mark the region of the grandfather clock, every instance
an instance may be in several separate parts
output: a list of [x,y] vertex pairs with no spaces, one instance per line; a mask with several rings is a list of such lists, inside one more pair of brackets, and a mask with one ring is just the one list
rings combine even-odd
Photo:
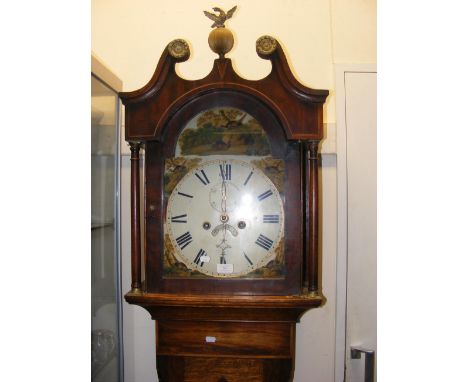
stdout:
[[[310,89],[300,84],[291,73],[281,45],[272,36],[261,36],[256,43],[256,50],[261,59],[271,60],[272,72],[261,80],[249,81],[237,75],[229,58],[224,57],[233,47],[233,34],[223,25],[234,13],[235,7],[226,13],[218,8],[204,13],[215,22],[207,40],[211,48],[218,56],[209,75],[203,79],[191,81],[177,77],[175,64],[188,60],[190,53],[188,44],[180,39],[170,42],[164,51],[151,80],[138,91],[119,93],[125,108],[126,138],[131,148],[131,181],[132,285],[125,301],[144,307],[156,322],[156,365],[160,382],[188,381],[225,382],[247,381],[285,382],[293,379],[296,324],[303,313],[322,304],[324,300],[318,281],[319,276],[318,145],[323,136],[322,118],[323,106],[329,91]],[[139,153],[143,145],[145,149],[144,210],[140,211]],[[144,217],[144,231],[140,225],[140,212]],[[145,271],[142,279],[142,257]]]

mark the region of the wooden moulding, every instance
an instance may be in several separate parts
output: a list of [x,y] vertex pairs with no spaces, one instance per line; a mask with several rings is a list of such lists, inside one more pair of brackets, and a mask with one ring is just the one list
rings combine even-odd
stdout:
[[251,95],[259,99],[273,111],[283,126],[287,140],[320,140],[323,136],[322,107],[329,93],[325,90],[312,89],[300,84],[291,72],[281,45],[271,36],[262,36],[257,41],[257,53],[261,58],[271,60],[272,70],[265,78],[254,81],[243,79],[234,71],[230,58],[216,58],[212,71],[205,78],[192,81],[181,78],[176,74],[175,67],[176,63],[186,61],[190,55],[187,42],[180,40],[174,40],[165,49],[150,81],[139,90],[118,93],[126,108],[125,119],[125,140],[132,141],[160,140],[165,124],[178,109],[191,100],[203,93],[224,90],[232,90]]
[[199,320],[222,321],[247,321],[284,322],[298,322],[303,313],[312,308],[321,306],[325,298],[319,294],[314,294],[295,296],[247,296],[231,295],[227,296],[217,295],[191,295],[157,294],[151,293],[137,294],[129,293],[124,298],[129,303],[141,306],[147,310],[155,320]]

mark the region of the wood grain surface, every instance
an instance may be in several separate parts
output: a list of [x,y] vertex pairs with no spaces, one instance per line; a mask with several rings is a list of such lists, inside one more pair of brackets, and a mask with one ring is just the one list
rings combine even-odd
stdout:
[[[264,36],[260,40],[274,43],[268,48],[256,46],[259,57],[272,61],[272,72],[263,79],[252,81],[237,76],[230,59],[220,58],[214,61],[212,71],[204,78],[192,81],[183,79],[176,74],[175,65],[188,59],[188,50],[180,57],[166,47],[150,81],[139,90],[118,93],[125,107],[125,139],[131,143],[132,157],[131,186],[132,291],[125,296],[126,302],[144,307],[156,322],[157,364],[159,382],[287,382],[293,379],[296,323],[307,310],[321,306],[325,301],[317,281],[320,272],[318,248],[319,232],[318,168],[319,164],[317,147],[323,137],[323,107],[329,91],[306,88],[292,74],[282,47],[272,37]],[[253,116],[264,128],[270,142],[273,157],[285,162],[284,219],[285,270],[281,277],[268,279],[165,278],[162,271],[164,249],[163,226],[167,202],[163,193],[165,160],[174,156],[178,137],[186,123],[200,112],[219,106],[238,108]],[[145,147],[144,232],[141,246],[139,171],[140,144]],[[141,276],[141,255],[144,259],[145,281]]]
[[158,374],[160,382],[291,382],[293,377],[292,359],[271,359],[253,358],[253,359],[217,357],[189,357],[167,356],[157,356],[157,363]]
[[[188,321],[157,321],[157,355],[202,355],[206,356],[215,355],[243,357],[257,356],[266,357],[291,358],[293,353],[292,344],[292,336],[295,324],[283,323],[232,322]],[[212,342],[207,343],[207,336]]]

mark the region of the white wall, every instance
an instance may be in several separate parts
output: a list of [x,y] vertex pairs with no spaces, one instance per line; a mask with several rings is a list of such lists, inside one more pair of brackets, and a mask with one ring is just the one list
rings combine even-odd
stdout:
[[[179,75],[189,79],[201,78],[210,71],[215,54],[209,50],[207,39],[211,23],[201,12],[217,5],[226,10],[237,4],[239,8],[227,25],[233,32],[236,40],[233,50],[228,54],[239,74],[247,79],[259,79],[268,74],[271,65],[257,56],[255,50],[255,40],[263,34],[272,35],[282,43],[292,69],[298,80],[308,87],[330,90],[330,96],[325,106],[326,140],[322,145],[322,206],[323,290],[328,302],[323,308],[313,310],[305,314],[297,328],[296,363],[295,382],[309,382],[313,377],[320,382],[334,381],[336,267],[336,187],[334,62],[376,62],[375,38],[376,32],[375,12],[376,0],[280,0],[258,1],[238,0],[234,1],[218,0],[214,2],[182,0],[177,1],[159,0],[92,0],[92,50],[123,82],[123,90],[134,90],[146,84],[154,72],[158,60],[167,43],[176,38],[183,38],[189,42],[192,55],[188,61],[178,66]],[[157,381],[155,366],[154,324],[147,313],[140,308],[124,304],[125,373],[127,382]],[[123,282],[124,290],[130,287],[129,160],[124,156],[122,163],[122,230]],[[129,152],[124,146],[122,152]]]
[[297,78],[306,86],[332,90],[325,108],[325,122],[335,122],[333,62],[376,63],[376,0],[278,0],[260,1],[238,0],[197,1],[145,0],[92,0],[92,50],[123,82],[124,90],[134,90],[145,85],[153,73],[157,62],[167,43],[176,38],[184,38],[189,42],[192,55],[190,59],[179,66],[180,75],[190,79],[201,78],[211,70],[212,62],[216,55],[208,48],[207,39],[211,23],[203,14],[202,10],[209,10],[215,4],[227,10],[237,3],[238,9],[228,25],[235,35],[235,46],[228,56],[232,58],[239,74],[248,79],[258,79],[268,74],[270,63],[258,58],[255,51],[255,40],[262,35],[270,34],[282,43],[288,57],[289,63]]
[[[116,74],[123,80],[124,90],[133,90],[141,87],[148,81],[163,50],[170,41],[176,38],[184,38],[189,42],[192,54],[190,59],[179,66],[180,74],[189,79],[201,78],[211,71],[213,59],[217,56],[208,48],[207,40],[211,23],[203,14],[202,10],[210,10],[215,4],[227,10],[235,4],[239,6],[235,15],[227,24],[235,35],[235,46],[228,56],[234,59],[234,64],[240,75],[250,79],[258,79],[268,74],[270,65],[268,61],[259,59],[255,50],[255,40],[265,34],[270,34],[280,41],[290,59],[290,65],[300,81],[309,87],[331,89],[333,82],[330,17],[328,0],[306,1],[302,0],[238,1],[216,0],[218,1],[163,0],[156,2],[152,0],[141,0],[137,2],[128,0],[93,0],[92,5],[92,48],[94,53],[111,67]],[[330,115],[334,115],[333,96],[329,102]]]
[[333,63],[376,63],[376,57],[377,51],[376,40],[377,36],[376,31],[376,10],[377,4],[376,0],[331,0],[331,18],[333,57]]

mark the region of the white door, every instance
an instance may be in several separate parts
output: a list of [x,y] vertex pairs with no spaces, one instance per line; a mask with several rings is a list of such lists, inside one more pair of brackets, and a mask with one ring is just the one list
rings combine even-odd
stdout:
[[341,103],[338,132],[338,233],[339,237],[338,262],[337,316],[337,335],[337,362],[342,362],[342,366],[337,364],[336,381],[359,382],[370,382],[376,380],[374,362],[377,348],[376,327],[376,250],[377,246],[376,175],[376,72],[349,70],[344,69],[337,77],[342,94],[337,96],[337,103]]

